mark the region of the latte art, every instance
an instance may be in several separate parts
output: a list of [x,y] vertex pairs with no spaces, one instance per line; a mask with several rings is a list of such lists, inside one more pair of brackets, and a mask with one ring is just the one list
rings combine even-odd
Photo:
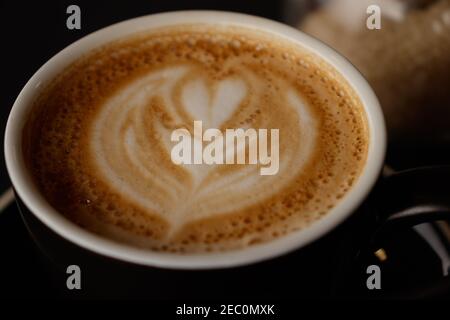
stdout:
[[[364,111],[358,98],[342,77],[330,66],[302,48],[264,33],[236,27],[214,27],[206,25],[185,25],[130,36],[93,51],[69,67],[44,90],[26,127],[24,142],[26,158],[39,186],[51,204],[70,219],[85,228],[117,240],[156,250],[175,252],[201,252],[237,249],[276,238],[306,227],[330,211],[351,187],[363,168],[367,152],[368,136]],[[256,161],[250,148],[239,146],[233,154],[223,152],[223,162],[203,163],[200,157],[217,142],[217,150],[235,140],[213,140],[210,135],[226,137],[228,128],[276,131],[279,136],[277,144],[269,138],[257,142],[267,144],[261,161]],[[175,131],[194,137],[197,129],[194,124],[199,121],[210,140],[193,139],[193,164],[175,164],[170,157],[176,142],[170,136]],[[269,160],[276,164],[276,174],[262,175],[259,170],[272,169]],[[246,138],[250,146],[258,136],[248,134]],[[243,163],[234,161],[235,157],[254,160]]]

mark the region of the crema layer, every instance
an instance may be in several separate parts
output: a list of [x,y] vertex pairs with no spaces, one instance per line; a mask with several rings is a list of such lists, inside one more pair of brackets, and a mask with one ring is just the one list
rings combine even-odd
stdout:
[[[304,228],[328,213],[351,188],[363,169],[366,160],[369,138],[364,108],[354,91],[334,68],[298,45],[265,33],[239,27],[216,27],[208,25],[183,25],[134,35],[105,45],[87,54],[66,69],[44,89],[37,100],[25,129],[24,142],[25,155],[36,182],[49,202],[69,219],[93,232],[124,242],[158,251],[181,252],[206,252],[236,249],[271,240]],[[204,129],[215,128],[224,133],[226,129],[279,129],[279,169],[276,175],[260,175],[261,164],[191,164],[177,165],[170,159],[174,142],[169,138],[174,130],[184,128],[193,134],[193,123],[201,119]]]

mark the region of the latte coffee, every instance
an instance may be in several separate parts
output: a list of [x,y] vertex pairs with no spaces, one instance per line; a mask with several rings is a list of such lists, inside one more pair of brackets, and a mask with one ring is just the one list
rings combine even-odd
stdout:
[[[316,55],[294,43],[267,33],[243,27],[190,24],[138,33],[102,46],[88,53],[68,67],[44,88],[36,100],[24,130],[23,149],[27,164],[39,188],[50,204],[69,219],[85,229],[116,241],[163,252],[198,253],[234,250],[273,240],[309,226],[331,211],[352,187],[364,168],[367,157],[369,137],[366,115],[360,99],[344,78],[331,66]],[[279,161],[277,174],[260,175],[261,164],[175,164],[171,159],[171,133],[183,127],[192,133],[194,121],[202,121],[203,129],[216,128],[224,133],[226,129],[279,129]]]

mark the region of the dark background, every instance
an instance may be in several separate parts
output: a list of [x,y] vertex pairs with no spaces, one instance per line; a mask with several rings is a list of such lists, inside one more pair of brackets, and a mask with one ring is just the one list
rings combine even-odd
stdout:
[[[177,10],[196,9],[207,9],[243,12],[285,22],[284,17],[286,12],[285,1],[252,0],[200,1],[196,0],[184,1],[165,0],[161,1],[137,1],[133,0],[121,1],[22,1],[0,0],[1,64],[2,89],[0,96],[0,130],[4,133],[7,117],[17,95],[34,72],[52,56],[74,41],[98,29],[123,20],[152,13]],[[53,292],[49,283],[54,276],[49,270],[38,267],[36,249],[28,234],[14,205],[10,205],[5,211],[0,213],[0,295],[19,297],[57,297],[59,293]],[[387,163],[395,169],[402,169],[420,165],[443,164],[450,164],[449,147],[430,143],[424,144],[403,144],[389,145]],[[67,30],[66,25],[66,9],[71,3],[81,7],[81,30]],[[0,192],[6,190],[10,185],[4,164],[3,149],[1,147],[0,168]],[[436,270],[436,265],[430,266],[424,265],[414,260],[408,260],[410,268],[418,272]],[[296,273],[295,264],[287,268],[287,272]],[[314,272],[315,266],[309,266],[306,271]],[[292,258],[286,258],[284,263],[290,263]],[[320,296],[320,287],[314,294]],[[272,292],[272,297],[277,296],[277,292]],[[249,268],[244,275],[253,271]]]

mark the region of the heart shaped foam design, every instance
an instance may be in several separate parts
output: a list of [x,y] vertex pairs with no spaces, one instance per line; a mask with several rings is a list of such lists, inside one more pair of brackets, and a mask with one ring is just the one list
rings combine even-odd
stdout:
[[210,93],[204,80],[200,78],[187,83],[183,89],[182,100],[187,111],[192,118],[198,120],[202,120],[205,127],[210,128],[219,128],[224,122],[230,118],[239,106],[246,93],[246,85],[241,79],[225,79],[219,83],[213,95]]
[[[231,73],[215,78],[195,65],[181,65],[159,69],[143,75],[122,87],[104,103],[92,125],[93,132],[90,149],[94,155],[94,161],[103,180],[113,189],[133,203],[167,220],[175,231],[188,222],[221,214],[232,213],[268,199],[281,191],[300,172],[312,153],[316,135],[316,123],[308,106],[290,84],[275,74],[270,75],[270,82],[277,94],[267,93],[267,82],[250,70],[240,66]],[[260,176],[259,165],[174,165],[170,158],[170,152],[174,144],[169,138],[173,130],[184,127],[192,131],[193,120],[203,120],[203,129],[218,128],[223,132],[225,128],[280,129],[280,160],[278,174],[271,176]],[[234,69],[230,66],[224,70]]]

